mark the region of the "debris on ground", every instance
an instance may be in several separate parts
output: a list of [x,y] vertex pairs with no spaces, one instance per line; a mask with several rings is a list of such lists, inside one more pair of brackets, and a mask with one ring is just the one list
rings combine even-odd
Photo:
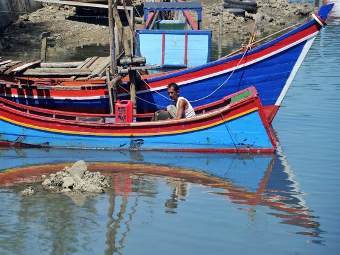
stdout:
[[[41,33],[46,32],[50,32],[50,36],[49,40],[55,50],[49,53],[50,62],[61,57],[59,55],[71,56],[73,51],[78,47],[82,47],[88,45],[98,45],[103,49],[109,44],[109,30],[107,26],[83,22],[74,18],[76,14],[76,8],[71,6],[44,4],[44,7],[32,13],[23,15],[13,24],[6,29],[0,36],[0,55],[7,55],[13,59],[28,60],[40,58],[40,49],[41,45],[40,38]],[[203,14],[203,29],[213,29],[213,40],[216,42],[219,32],[219,22],[221,15],[223,20],[222,35],[222,44],[224,48],[230,50],[239,46],[250,38],[251,34],[255,33],[256,38],[260,38],[306,19],[313,10],[313,6],[308,3],[290,3],[286,0],[257,0],[257,13],[246,13],[244,17],[235,16],[224,9],[222,0],[202,0]],[[134,0],[132,4],[140,5],[142,1],[138,0]],[[29,53],[26,49],[30,49]]]
[[42,183],[44,189],[56,192],[66,192],[64,193],[73,192],[98,193],[103,193],[106,189],[110,187],[110,177],[105,176],[98,172],[91,172],[87,170],[87,166],[85,161],[81,160],[75,163],[70,167],[66,167],[61,171],[51,174],[44,179]]
[[35,189],[34,191],[33,187],[30,186],[28,187],[19,193],[23,196],[30,196],[34,194],[35,193]]

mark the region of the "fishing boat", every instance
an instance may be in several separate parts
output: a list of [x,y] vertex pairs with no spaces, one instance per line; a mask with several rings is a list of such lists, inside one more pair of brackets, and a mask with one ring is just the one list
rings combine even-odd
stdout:
[[[211,42],[212,30],[201,30],[202,10],[202,5],[198,2],[144,2],[144,17],[145,25],[144,29],[136,29],[136,51],[138,55],[145,57],[147,65],[157,65],[161,68],[169,67],[174,68],[180,68],[196,66],[204,64],[210,60],[211,50]],[[195,12],[197,17],[195,20],[192,16],[190,12]]]
[[297,72],[309,50],[312,45],[315,38],[319,31],[324,25],[333,4],[320,7],[318,14],[313,14],[313,18],[307,22],[284,34],[270,41],[255,47],[248,46],[244,51],[232,56],[223,58],[201,66],[182,70],[156,76],[146,77],[143,81],[145,86],[137,92],[138,98],[138,109],[143,109],[146,111],[152,111],[165,105],[169,104],[167,96],[167,84],[174,82],[180,86],[181,94],[186,96],[194,107],[218,100],[224,95],[234,93],[239,90],[252,85],[256,87],[264,107],[267,118],[272,121],[278,110]]
[[123,150],[148,150],[171,151],[212,152],[237,153],[271,153],[275,151],[276,145],[276,139],[268,123],[263,115],[262,106],[255,89],[251,87],[229,96],[215,103],[220,105],[217,109],[210,110],[211,105],[207,105],[200,110],[204,112],[191,118],[175,120],[155,121],[138,121],[142,116],[136,115],[132,117],[132,107],[128,102],[120,103],[119,109],[116,107],[116,115],[95,115],[79,114],[49,110],[18,104],[0,97],[0,129],[1,145],[6,146],[21,146],[92,149]]
[[[250,86],[255,86],[261,100],[266,118],[271,122],[275,116],[296,74],[320,29],[324,26],[329,13],[335,4],[323,5],[315,15],[308,21],[296,27],[272,40],[257,46],[251,44],[240,52],[203,65],[192,68],[150,76],[142,76],[138,85],[137,98],[137,108],[140,113],[153,112],[164,107],[170,103],[166,93],[166,85],[174,81],[180,86],[181,94],[188,99],[195,108],[220,100],[226,95],[231,94]],[[22,75],[17,74],[14,80],[0,75],[0,96],[24,104],[40,106],[48,108],[84,112],[109,112],[109,98],[105,79],[98,79],[84,78],[77,80],[69,78],[58,78],[29,76],[25,71]],[[118,88],[120,99],[129,99],[129,87],[123,85]]]

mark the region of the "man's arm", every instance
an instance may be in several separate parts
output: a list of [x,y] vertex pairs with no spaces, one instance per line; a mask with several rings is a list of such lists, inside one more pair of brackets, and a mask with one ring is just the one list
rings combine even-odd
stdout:
[[183,118],[186,106],[186,104],[187,104],[185,100],[182,99],[180,100],[178,105],[179,105],[176,112],[176,118],[174,119],[179,119]]

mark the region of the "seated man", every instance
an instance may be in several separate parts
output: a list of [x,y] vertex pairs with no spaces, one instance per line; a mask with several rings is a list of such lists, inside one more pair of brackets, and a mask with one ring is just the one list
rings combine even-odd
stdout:
[[194,117],[195,113],[193,108],[190,103],[186,98],[182,97],[179,96],[179,86],[175,83],[170,83],[168,86],[168,93],[170,98],[174,101],[174,105],[171,105],[167,106],[167,110],[166,111],[162,110],[155,113],[155,120],[173,119],[177,119]]

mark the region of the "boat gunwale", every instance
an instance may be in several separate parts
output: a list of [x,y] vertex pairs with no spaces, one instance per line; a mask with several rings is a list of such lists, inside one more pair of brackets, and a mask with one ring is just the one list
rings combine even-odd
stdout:
[[[170,125],[172,126],[177,125],[189,124],[191,123],[209,119],[228,111],[230,111],[245,104],[259,100],[256,89],[253,87],[249,87],[249,88],[242,90],[227,96],[216,102],[206,105],[207,107],[214,107],[214,105],[222,104],[233,97],[248,91],[252,94],[234,103],[229,103],[226,105],[208,112],[200,114],[190,118],[177,119],[157,121],[149,121],[126,123],[102,123],[94,121],[71,120],[60,118],[56,118],[57,115],[68,117],[74,117],[93,118],[97,117],[104,118],[114,118],[116,115],[106,114],[92,114],[57,111],[20,104],[14,102],[0,97],[0,105],[2,105],[2,110],[6,110],[13,113],[19,114],[27,118],[34,118],[42,121],[45,120],[56,122],[64,122],[62,123],[90,126],[115,127],[113,126],[122,127],[146,127],[161,126],[159,127]],[[14,108],[19,108],[25,110],[41,113],[42,115],[22,111]],[[41,116],[44,114],[49,114],[56,117]],[[258,110],[262,109],[262,105],[257,105]],[[138,119],[138,114],[136,116]]]

